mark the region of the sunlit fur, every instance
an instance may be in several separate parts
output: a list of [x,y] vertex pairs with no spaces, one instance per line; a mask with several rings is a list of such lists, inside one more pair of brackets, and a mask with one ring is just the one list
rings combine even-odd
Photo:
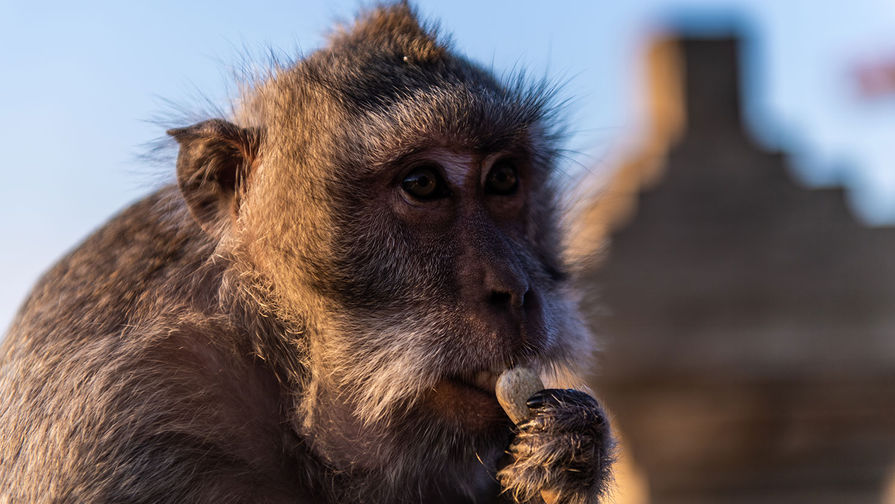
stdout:
[[[539,369],[548,387],[581,387],[592,356],[592,342],[580,317],[562,254],[554,180],[561,136],[551,87],[516,76],[502,80],[452,51],[429,27],[421,26],[411,8],[402,3],[368,10],[354,25],[336,28],[326,47],[293,64],[278,65],[241,85],[232,116],[170,131],[180,144],[177,188],[166,187],[123,212],[66,257],[40,281],[14,323],[0,355],[0,500],[271,502],[482,502],[533,497],[545,477],[522,469],[538,457],[509,462],[498,485],[497,472],[515,435],[506,417],[476,431],[438,414],[426,401],[444,378],[524,364]],[[377,182],[407,154],[439,148],[476,153],[498,152],[508,146],[524,150],[530,169],[523,232],[500,238],[508,260],[518,265],[537,293],[545,331],[516,349],[483,337],[481,322],[470,316],[458,289],[457,262],[462,255],[454,235],[420,239],[387,211],[371,211],[371,204],[384,196]],[[587,481],[569,489],[583,503],[603,493],[610,458],[594,458]],[[537,439],[544,458],[561,452],[569,433],[557,427],[557,439]],[[588,442],[606,453],[610,444],[605,421]]]

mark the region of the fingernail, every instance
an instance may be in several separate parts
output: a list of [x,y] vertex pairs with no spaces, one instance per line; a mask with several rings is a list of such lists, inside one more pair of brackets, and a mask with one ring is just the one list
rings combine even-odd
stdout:
[[537,408],[543,405],[545,401],[544,395],[536,394],[527,400],[526,405],[530,408]]

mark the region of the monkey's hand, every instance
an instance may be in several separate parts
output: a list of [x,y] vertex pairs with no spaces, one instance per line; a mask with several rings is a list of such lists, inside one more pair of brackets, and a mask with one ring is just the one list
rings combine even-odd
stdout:
[[532,411],[532,418],[518,426],[519,431],[509,449],[512,460],[497,475],[505,492],[517,502],[540,502],[542,490],[548,503],[577,504],[596,503],[606,490],[612,461],[613,443],[605,413],[594,398],[583,392],[571,389],[546,389],[535,394],[526,402]]

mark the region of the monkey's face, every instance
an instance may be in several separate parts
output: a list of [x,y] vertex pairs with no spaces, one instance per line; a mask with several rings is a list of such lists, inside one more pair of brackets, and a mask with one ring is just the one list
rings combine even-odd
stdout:
[[441,376],[424,398],[426,405],[469,427],[482,427],[503,417],[495,402],[494,390],[497,374],[508,366],[532,360],[549,347],[551,334],[547,331],[544,296],[554,296],[556,265],[545,262],[543,251],[535,251],[536,243],[532,238],[531,200],[538,181],[525,148],[511,145],[494,153],[434,147],[401,159],[382,174],[379,197],[371,199],[368,211],[389,216],[392,262],[397,267],[393,273],[406,278],[402,289],[392,290],[393,301],[386,310],[432,328],[425,333],[432,351],[426,360]]
[[[370,430],[398,432],[399,436],[377,438],[375,453],[390,441],[419,443],[419,432],[437,433],[438,440],[472,438],[478,454],[484,457],[492,449],[501,454],[510,423],[496,401],[494,386],[499,371],[523,363],[547,372],[566,369],[576,363],[585,338],[573,301],[568,298],[560,259],[548,163],[537,128],[533,124],[521,134],[504,136],[497,149],[476,149],[463,140],[437,141],[433,135],[393,134],[394,143],[410,142],[410,146],[384,149],[363,147],[366,154],[349,159],[335,154],[336,176],[319,180],[330,196],[327,228],[331,230],[308,287],[326,308],[311,342],[310,356],[320,374],[309,392],[304,422],[312,426],[358,421],[356,444],[368,442]],[[325,452],[345,454],[341,444]],[[369,145],[361,138],[353,137],[354,146]]]
[[[493,396],[496,376],[503,369],[523,363],[549,371],[569,365],[583,337],[573,302],[566,297],[549,176],[552,165],[537,123],[505,129],[485,148],[472,144],[467,137],[484,138],[471,131],[463,138],[429,130],[390,132],[390,146],[371,145],[352,129],[339,144],[352,145],[363,155],[334,155],[338,176],[323,178],[332,199],[328,258],[321,258],[313,287],[329,308],[319,342],[312,346],[312,354],[328,372],[326,386],[352,405],[357,416],[365,422],[395,421],[396,412],[424,410],[431,417],[461,430],[484,432],[506,427],[507,420]],[[481,124],[501,125],[501,118],[491,118]],[[356,122],[377,123],[368,116]]]

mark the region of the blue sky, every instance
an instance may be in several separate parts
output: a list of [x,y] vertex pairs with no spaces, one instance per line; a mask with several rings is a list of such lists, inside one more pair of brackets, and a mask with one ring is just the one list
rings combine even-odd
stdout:
[[[200,94],[223,104],[228,93],[228,72],[241,53],[259,54],[268,46],[290,55],[317,47],[334,19],[351,17],[361,1],[277,1],[35,2],[0,0],[0,114],[0,130],[4,183],[0,185],[0,230],[5,241],[0,248],[0,327],[5,327],[35,278],[57,258],[117,210],[172,177],[174,166],[154,166],[138,160],[144,144],[162,135],[164,129],[149,120],[168,110],[165,100],[189,106]],[[846,183],[857,215],[872,223],[895,217],[895,172],[888,164],[895,156],[895,99],[868,102],[857,99],[849,71],[856,61],[887,56],[895,60],[895,0],[805,0],[477,1],[419,2],[423,16],[439,19],[444,30],[452,34],[457,49],[503,73],[519,67],[564,82],[573,133],[569,146],[578,153],[568,169],[606,170],[627,139],[636,134],[641,123],[638,106],[642,97],[637,58],[648,35],[673,17],[705,30],[717,18],[737,18],[751,22],[754,45],[750,46],[749,102],[761,142],[784,147],[793,154],[794,176],[806,185]]]

